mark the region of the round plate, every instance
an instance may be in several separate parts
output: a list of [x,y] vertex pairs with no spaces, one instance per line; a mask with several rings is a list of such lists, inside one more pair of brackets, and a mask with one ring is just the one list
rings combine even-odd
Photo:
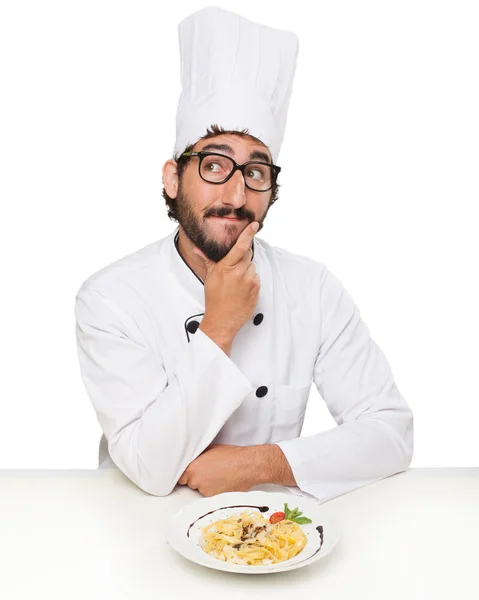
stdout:
[[[186,558],[198,564],[214,569],[239,573],[260,574],[291,570],[308,565],[326,556],[333,548],[339,539],[339,530],[334,520],[324,514],[319,504],[311,499],[279,492],[252,491],[248,492],[232,492],[219,494],[215,496],[202,498],[185,506],[171,518],[165,528],[166,539],[173,549]],[[313,523],[301,526],[308,539],[305,547],[295,557],[279,563],[267,565],[240,565],[221,561],[207,554],[200,546],[199,539],[201,528],[217,520],[226,518],[245,510],[253,510],[257,507],[268,507],[268,510],[262,513],[267,520],[273,513],[284,510],[284,502],[291,509],[298,507]]]

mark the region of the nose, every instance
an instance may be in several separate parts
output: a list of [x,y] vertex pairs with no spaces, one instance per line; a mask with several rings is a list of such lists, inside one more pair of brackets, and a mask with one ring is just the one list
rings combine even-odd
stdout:
[[237,209],[246,203],[246,188],[243,176],[241,171],[237,170],[232,177],[228,180],[224,186],[224,192],[222,200],[222,204],[230,205]]

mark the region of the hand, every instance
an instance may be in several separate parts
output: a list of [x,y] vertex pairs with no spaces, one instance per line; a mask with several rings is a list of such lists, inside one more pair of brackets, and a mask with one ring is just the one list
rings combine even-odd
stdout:
[[239,330],[253,315],[258,299],[261,283],[255,265],[252,261],[252,241],[256,232],[252,226],[257,223],[253,222],[244,229],[227,255],[221,260],[216,263],[210,260],[196,247],[192,250],[204,260],[207,272],[204,286],[205,300],[205,314],[202,322],[206,323],[210,322],[233,338]]
[[248,491],[258,483],[254,469],[248,459],[248,447],[219,444],[212,444],[192,462],[188,466],[178,481],[179,485],[187,485],[192,489],[196,489],[204,496],[212,496],[220,493],[232,491]]

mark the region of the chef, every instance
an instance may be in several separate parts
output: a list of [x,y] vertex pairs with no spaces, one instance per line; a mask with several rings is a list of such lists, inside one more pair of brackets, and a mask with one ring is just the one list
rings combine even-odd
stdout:
[[[413,414],[399,391],[385,355],[373,341],[355,303],[338,278],[321,262],[268,244],[258,233],[278,195],[278,156],[283,137],[298,53],[298,38],[292,33],[263,26],[221,8],[209,7],[187,16],[179,25],[182,90],[177,112],[174,156],[163,165],[163,182],[169,217],[178,222],[175,232],[97,271],[80,286],[75,303],[77,345],[82,378],[102,430],[99,467],[117,467],[147,494],[169,495],[177,485],[186,485],[206,496],[229,491],[246,491],[263,484],[278,484],[323,502],[407,469],[413,454]],[[313,382],[338,426],[304,438],[300,435]]]

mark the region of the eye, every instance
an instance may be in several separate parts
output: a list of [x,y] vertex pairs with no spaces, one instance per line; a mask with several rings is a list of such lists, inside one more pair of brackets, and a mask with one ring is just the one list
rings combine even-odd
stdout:
[[232,165],[231,161],[226,158],[215,156],[208,156],[203,159],[202,168],[205,173],[215,174],[221,172],[225,173],[231,169]]
[[[221,166],[219,163],[211,161],[212,162],[208,162],[204,167],[206,171],[207,170],[211,172],[217,172],[220,168],[221,170]],[[218,167],[219,168],[215,170],[213,167],[214,166]]]
[[253,179],[260,180],[264,179],[264,172],[262,169],[255,167],[256,168],[252,168],[248,169],[247,173],[248,177],[252,178]]

